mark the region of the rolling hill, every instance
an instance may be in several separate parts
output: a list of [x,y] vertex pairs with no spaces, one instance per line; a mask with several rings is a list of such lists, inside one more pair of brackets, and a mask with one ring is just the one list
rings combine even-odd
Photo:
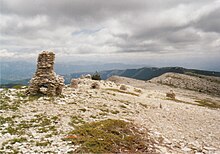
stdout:
[[[202,75],[211,76],[220,77],[220,72],[211,71],[192,69],[188,69],[180,67],[164,67],[160,68],[154,67],[142,67],[144,68],[134,69],[117,70],[113,70],[101,71],[99,72],[101,76],[102,79],[105,80],[110,77],[115,75],[125,77],[142,80],[149,80],[155,77],[157,77],[165,73],[171,72],[172,73],[176,73],[185,74],[193,76],[197,75]],[[83,74],[93,74],[93,72],[85,72],[83,73],[73,73],[68,76],[69,79],[74,78],[76,78]]]
[[[220,77],[220,72],[211,71],[192,69],[188,69],[180,67],[164,67],[160,68],[154,67],[144,67],[142,68],[134,69],[110,70],[102,71],[98,72],[100,73],[102,79],[105,80],[110,77],[115,75],[125,77],[127,77],[140,80],[149,80],[155,77],[157,77],[165,73],[174,73],[185,74],[193,76],[202,75],[218,77]],[[11,84],[16,84],[27,85],[30,78],[25,78],[27,79],[17,80],[5,80],[4,83],[2,79],[1,83],[1,86],[6,87]],[[95,72],[93,71],[89,72],[89,71],[85,72],[81,72],[64,75],[65,83],[65,84],[69,84],[72,78],[79,78],[81,75],[86,74],[92,74]]]
[[109,78],[111,76],[115,75],[132,78],[142,80],[149,80],[155,77],[157,77],[165,73],[172,72],[172,73],[176,73],[192,75],[198,74],[200,75],[213,76],[220,77],[220,72],[209,71],[192,69],[188,69],[180,67],[164,67],[160,68],[154,67],[143,67],[145,68],[133,69],[120,70],[104,71],[100,72],[102,78],[105,79]]

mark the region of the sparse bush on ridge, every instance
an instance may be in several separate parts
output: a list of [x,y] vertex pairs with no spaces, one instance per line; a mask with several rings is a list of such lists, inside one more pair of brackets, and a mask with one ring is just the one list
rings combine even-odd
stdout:
[[11,88],[18,89],[22,89],[23,85],[16,85]]
[[92,80],[101,80],[101,78],[100,74],[96,71],[92,76],[92,78],[91,76]]

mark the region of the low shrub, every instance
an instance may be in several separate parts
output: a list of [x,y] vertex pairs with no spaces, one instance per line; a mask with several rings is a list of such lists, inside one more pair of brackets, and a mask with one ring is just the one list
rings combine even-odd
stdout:
[[[72,141],[72,143],[76,145],[81,145],[73,152],[80,153],[155,153],[154,143],[153,140],[149,139],[149,136],[145,133],[141,132],[131,123],[120,120],[106,119],[108,120],[98,121],[99,122],[86,123],[82,125],[75,128],[76,129],[69,133],[71,133],[71,135],[69,135],[65,138],[62,140],[71,141]],[[68,137],[70,136],[75,136],[73,137]]]
[[101,80],[101,78],[100,74],[97,72],[93,74],[91,78],[93,79],[91,80]]

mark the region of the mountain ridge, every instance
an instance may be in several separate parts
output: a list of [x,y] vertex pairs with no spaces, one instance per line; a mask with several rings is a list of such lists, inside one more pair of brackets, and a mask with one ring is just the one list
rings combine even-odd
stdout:
[[[181,67],[160,67],[162,68],[154,67],[140,67],[142,68],[134,69],[121,69],[115,70],[117,69],[102,71],[99,72],[101,76],[102,79],[105,80],[112,76],[116,75],[119,76],[132,78],[140,80],[149,80],[155,77],[157,77],[165,73],[169,73],[169,72],[173,73],[177,73],[191,75],[191,76],[202,75],[218,77],[220,77],[220,72],[203,70],[191,69],[189,69]],[[78,78],[82,75],[89,74],[93,74],[94,72],[90,71],[92,72],[82,72],[67,74],[69,75],[64,75],[65,80],[65,84],[69,84],[72,78]],[[16,84],[27,85],[30,78],[25,78],[27,79],[18,80],[14,80],[10,81],[10,80],[4,80],[7,81],[9,82],[2,82],[4,79],[1,80],[1,85],[6,85],[7,88],[7,84]]]
[[[136,79],[145,80],[149,80],[153,78],[161,75],[165,73],[171,72],[175,73],[186,74],[190,75],[197,74],[209,76],[215,76],[220,77],[220,72],[212,71],[201,70],[193,69],[189,69],[181,67],[160,67],[162,68],[154,67],[141,67],[143,68],[135,69],[117,70],[118,71],[114,70],[110,71],[111,70],[107,71],[111,73],[108,73],[112,75],[117,75],[125,77],[128,77]],[[105,71],[101,72],[100,73],[103,79],[106,79],[111,76],[107,75],[106,75]]]

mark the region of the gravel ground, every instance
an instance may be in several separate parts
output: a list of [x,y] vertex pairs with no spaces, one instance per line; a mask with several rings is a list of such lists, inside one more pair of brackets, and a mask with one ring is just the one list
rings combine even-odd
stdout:
[[[220,102],[220,98],[188,90],[184,90],[158,84],[150,83],[124,78],[117,78],[117,82],[105,81],[97,81],[101,87],[100,89],[91,89],[90,86],[94,81],[87,79],[80,79],[80,84],[78,89],[74,89],[66,86],[61,97],[53,97],[55,98],[46,97],[34,98],[23,95],[24,89],[15,90],[11,89],[1,91],[0,122],[0,144],[1,148],[0,152],[5,153],[15,152],[26,153],[64,153],[73,152],[80,145],[73,145],[68,142],[62,140],[75,126],[87,122],[97,121],[105,119],[119,119],[127,121],[131,121],[141,128],[150,130],[150,136],[155,140],[158,153],[220,153],[220,110],[217,108],[198,106],[197,100],[204,100],[212,102]],[[166,93],[172,89],[175,93],[177,99],[173,100],[166,97]],[[126,84],[126,90],[120,90],[121,84]]]

